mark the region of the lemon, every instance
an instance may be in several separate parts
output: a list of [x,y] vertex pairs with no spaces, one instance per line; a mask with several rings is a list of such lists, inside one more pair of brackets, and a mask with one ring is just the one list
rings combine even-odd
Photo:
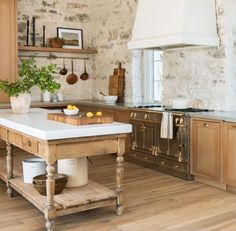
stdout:
[[73,110],[78,109],[76,106],[73,106]]
[[96,112],[96,116],[99,117],[103,116],[102,115],[102,113],[103,112],[100,111]]
[[67,108],[69,110],[73,110],[73,105],[68,105]]
[[86,116],[89,118],[93,117],[93,113],[92,112],[88,112],[87,111]]

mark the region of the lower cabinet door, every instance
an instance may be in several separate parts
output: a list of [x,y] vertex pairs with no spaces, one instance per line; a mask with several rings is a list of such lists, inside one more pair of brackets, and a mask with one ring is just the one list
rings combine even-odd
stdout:
[[221,182],[221,126],[221,122],[213,121],[208,121],[193,119],[192,122],[191,142],[192,148],[193,170],[193,174],[197,176],[201,176],[217,182]]
[[236,123],[224,123],[223,128],[223,183],[228,185],[236,187]]

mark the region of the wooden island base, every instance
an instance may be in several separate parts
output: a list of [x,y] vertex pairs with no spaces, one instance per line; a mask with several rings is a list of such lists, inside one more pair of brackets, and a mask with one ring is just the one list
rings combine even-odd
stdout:
[[[45,214],[46,221],[46,229],[50,231],[54,229],[55,221],[56,217],[78,212],[105,206],[116,205],[117,215],[122,215],[123,210],[122,195],[123,162],[124,160],[123,155],[125,151],[125,141],[126,135],[111,135],[86,138],[76,138],[64,140],[43,141],[35,139],[14,131],[10,131],[2,127],[1,130],[1,136],[7,143],[7,157],[0,156],[0,178],[6,182],[9,196],[12,196],[12,189],[14,189],[28,200]],[[78,188],[65,188],[61,194],[54,196],[55,178],[55,164],[58,159],[69,158],[75,158],[105,154],[110,154],[113,153],[117,153],[116,180],[116,190],[112,190],[95,182],[91,181],[86,185]],[[13,156],[12,145],[18,146],[18,147],[44,159],[47,164],[47,173],[48,177],[47,182],[47,196],[40,195],[32,185],[23,183],[22,172],[22,160],[28,156],[18,155]],[[29,142],[24,143],[25,140]]]

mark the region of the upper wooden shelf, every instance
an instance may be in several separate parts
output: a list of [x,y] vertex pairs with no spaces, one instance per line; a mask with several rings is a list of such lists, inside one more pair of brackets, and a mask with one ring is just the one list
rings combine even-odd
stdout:
[[76,49],[60,48],[43,47],[21,46],[19,46],[18,49],[20,51],[38,52],[52,52],[65,53],[69,53],[86,54],[96,54],[97,52],[97,50],[95,49]]

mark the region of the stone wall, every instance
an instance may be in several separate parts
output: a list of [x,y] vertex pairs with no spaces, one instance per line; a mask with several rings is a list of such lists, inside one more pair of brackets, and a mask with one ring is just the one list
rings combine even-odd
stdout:
[[[57,0],[39,0],[35,1],[29,0],[18,0],[18,37],[19,45],[25,45],[26,33],[26,20],[29,19],[32,23],[32,16],[36,17],[36,46],[42,46],[42,31],[43,25],[46,25],[46,38],[55,37],[57,33],[56,27],[78,28],[83,30],[83,40],[85,48],[91,47],[91,18],[90,11],[91,13],[90,1],[86,0],[69,0],[65,1]],[[92,85],[93,83],[92,79],[85,81],[79,80],[75,85],[70,85],[66,83],[66,77],[58,74],[56,78],[61,84],[61,91],[63,92],[65,99],[88,99],[92,97]],[[93,72],[92,68],[93,64],[93,57],[84,55],[75,55],[63,53],[64,54],[54,53],[57,58],[53,59],[44,58],[40,57],[36,58],[38,65],[45,65],[51,62],[58,65],[58,72],[62,67],[63,57],[85,58],[88,57],[87,68],[90,75],[93,76]],[[79,59],[74,59],[74,71],[79,77],[83,71],[83,60]],[[39,90],[35,88],[32,92],[32,100],[41,100],[41,95]],[[71,72],[71,59],[65,59],[66,66],[70,75]],[[35,53],[20,52],[19,56],[31,55],[35,55]],[[50,53],[37,53],[36,56],[48,55]]]
[[[138,65],[135,70],[140,70],[139,55],[132,55],[132,52],[127,49],[127,43],[131,38],[132,29],[136,11],[137,4],[137,0],[101,0],[97,1],[93,1],[91,17],[92,33],[92,43],[98,50],[98,55],[95,56],[94,63],[94,71],[95,75],[93,79],[93,97],[101,99],[103,98],[97,94],[101,91],[108,94],[109,75],[112,75],[114,67],[117,67],[120,61],[126,70],[125,95],[125,101],[130,102],[139,100],[140,94],[140,76],[136,76],[132,72],[132,61]],[[136,84],[134,80],[136,78]],[[137,74],[140,75],[141,72]]]
[[233,30],[231,14],[231,2],[227,0],[216,0],[218,31],[221,41],[220,47],[216,48],[194,49],[182,49],[164,52],[164,56],[163,93],[163,100],[164,104],[171,104],[172,100],[178,96],[180,96],[191,100],[191,106],[195,107],[204,108],[224,110],[231,110],[236,109],[236,79],[234,62],[235,64],[235,56],[233,62],[233,50],[235,50],[233,43]]

